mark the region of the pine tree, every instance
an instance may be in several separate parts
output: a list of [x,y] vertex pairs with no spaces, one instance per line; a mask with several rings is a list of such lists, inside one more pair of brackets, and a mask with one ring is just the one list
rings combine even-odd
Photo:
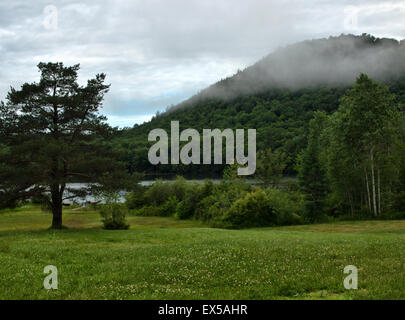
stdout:
[[317,221],[323,213],[324,209],[324,203],[325,197],[328,191],[328,182],[326,172],[326,164],[325,159],[323,156],[323,147],[322,134],[327,122],[327,117],[325,113],[321,112],[317,112],[310,123],[310,131],[308,140],[308,144],[305,150],[300,154],[297,167],[298,173],[299,184],[305,196],[306,217],[311,222]]
[[111,134],[112,130],[105,122],[106,118],[99,114],[104,95],[108,92],[109,85],[104,84],[105,74],[98,74],[94,79],[88,80],[87,85],[81,86],[77,83],[79,64],[67,68],[61,63],[39,63],[38,68],[41,73],[40,82],[24,83],[19,91],[12,87],[7,97],[7,103],[0,104],[0,136],[2,144],[0,151],[0,202],[4,205],[10,205],[21,199],[40,197],[44,199],[53,213],[52,228],[62,228],[62,206],[65,199],[85,195],[88,190],[69,189],[67,183],[81,181],[95,185],[107,173],[112,177],[114,172],[123,172],[115,152],[102,140]]

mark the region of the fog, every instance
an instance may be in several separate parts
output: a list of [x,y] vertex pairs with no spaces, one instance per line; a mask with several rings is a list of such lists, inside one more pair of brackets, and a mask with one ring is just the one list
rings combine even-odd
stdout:
[[[339,35],[343,33],[361,34],[365,32],[375,36],[405,39],[405,0],[305,0],[221,0],[88,0],[84,1],[66,0],[55,1],[47,0],[2,0],[0,7],[0,100],[4,100],[11,85],[17,88],[25,82],[38,81],[37,62],[63,62],[67,65],[82,64],[78,80],[84,82],[99,72],[107,73],[106,81],[112,84],[110,91],[106,96],[103,110],[112,125],[129,126],[150,119],[156,112],[165,110],[166,106],[179,103],[221,79],[231,76],[239,69],[244,69],[280,47],[305,40]],[[274,77],[276,84],[292,86],[300,85],[308,79],[301,79],[292,66],[302,73],[314,71],[319,65],[299,65],[306,55],[311,56],[311,50],[306,43],[297,52],[297,60],[293,52],[281,52],[273,54],[274,65],[249,74],[261,77],[267,82]],[[311,81],[322,79],[328,82],[332,65],[312,75]],[[346,78],[349,74],[334,70],[332,77]],[[342,61],[343,70],[349,69],[354,61],[349,61],[346,66]]]
[[192,101],[198,98],[215,97],[224,99],[231,98],[236,95],[253,93],[272,88],[278,88],[295,89],[324,86],[350,86],[359,74],[365,73],[374,79],[382,82],[405,75],[405,42],[392,39],[377,39],[367,35],[362,36],[340,35],[342,36],[301,42],[278,49],[250,67],[232,77],[223,80],[203,91],[191,100]]

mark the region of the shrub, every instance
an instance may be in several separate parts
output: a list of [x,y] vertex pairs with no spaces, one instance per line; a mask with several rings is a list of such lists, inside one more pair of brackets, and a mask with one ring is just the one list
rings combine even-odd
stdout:
[[196,210],[196,218],[205,222],[209,223],[213,226],[221,227],[222,225],[221,220],[227,210],[229,210],[229,206],[224,204],[224,202],[216,195],[211,195],[211,196],[204,198],[199,204]]
[[171,195],[171,188],[170,183],[162,181],[163,180],[158,179],[149,187],[145,193],[145,205],[152,205],[159,206],[166,202],[169,198]]
[[136,216],[144,216],[142,217],[151,216],[159,216],[160,214],[160,208],[156,206],[144,206],[140,208],[130,212]]
[[178,198],[177,200],[176,196],[172,196],[159,208],[158,212],[159,216],[163,216],[165,217],[169,216],[173,216],[176,212],[177,207],[179,203]]
[[[248,192],[252,190],[252,186],[243,182],[233,183],[226,181],[226,182],[216,185],[209,186],[208,182],[203,189],[203,198],[198,205],[195,211],[195,217],[206,222],[210,222],[213,226],[221,226],[221,220],[226,211],[239,199],[245,196]],[[210,193],[204,193],[204,189],[210,189]],[[210,194],[207,197],[206,194]]]
[[103,219],[102,220],[105,229],[114,230],[121,230],[129,228],[129,224],[126,223],[126,209],[124,205],[116,203],[112,203],[110,204],[106,204],[101,206],[100,213]]
[[175,216],[179,219],[188,219],[196,216],[197,208],[199,207],[199,203],[205,198],[211,195],[214,191],[214,185],[212,181],[206,180],[204,184],[200,185],[196,183],[190,183],[186,184],[187,187],[184,194],[183,199],[177,206],[176,212]]
[[205,180],[203,186],[202,184],[201,193],[201,197],[204,198],[208,197],[213,194],[215,186],[212,180]]
[[176,197],[179,201],[183,201],[186,195],[187,190],[189,189],[192,184],[192,183],[187,182],[187,180],[181,176],[177,176],[175,181],[174,182],[170,184],[170,192],[172,196]]
[[131,212],[133,215],[140,216],[156,216],[165,217],[172,216],[176,213],[176,209],[179,202],[176,197],[169,197],[169,199],[163,204],[159,206],[153,205],[144,206],[140,208],[136,209]]
[[194,216],[196,207],[198,204],[202,199],[202,190],[201,186],[196,185],[195,184],[193,189],[188,189],[185,196],[183,201],[179,202],[177,206],[175,217],[179,219],[186,219],[190,218]]
[[140,208],[146,203],[146,199],[145,194],[147,189],[148,188],[139,184],[134,188],[133,192],[128,193],[125,197],[125,202],[128,208],[131,209],[136,209]]
[[277,216],[277,225],[288,225],[301,224],[303,221],[302,215],[304,211],[304,198],[301,193],[292,191],[288,192],[278,189],[267,189],[266,194],[270,202],[270,205],[276,214]]
[[[266,227],[270,226],[302,224],[302,216],[304,199],[302,195],[298,192],[288,192],[277,189],[268,189],[264,190],[257,188],[257,189],[240,197],[234,202],[228,210],[221,209],[217,202],[212,203],[209,209],[205,211],[205,217],[212,220],[216,226],[231,228]],[[214,214],[222,214],[222,218],[215,218]],[[207,199],[202,202],[207,201],[206,206],[212,199]],[[212,210],[213,207],[217,210]]]
[[277,224],[277,218],[276,213],[271,206],[269,199],[263,190],[259,189],[248,194],[243,198],[237,200],[225,214],[222,219],[224,227],[237,228],[259,227],[268,226],[272,226]]

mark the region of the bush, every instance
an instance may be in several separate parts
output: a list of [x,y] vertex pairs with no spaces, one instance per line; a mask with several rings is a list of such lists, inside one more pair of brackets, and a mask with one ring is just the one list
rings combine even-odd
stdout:
[[146,217],[147,216],[154,216],[165,217],[172,216],[176,213],[176,209],[178,205],[179,202],[176,197],[169,197],[169,198],[165,203],[160,206],[152,205],[144,206],[131,212],[133,215]]
[[224,227],[237,228],[260,227],[277,225],[277,218],[276,213],[271,206],[270,201],[266,194],[263,190],[257,189],[259,190],[247,194],[244,198],[237,200],[225,214],[222,220]]
[[126,209],[124,205],[116,203],[106,204],[101,206],[100,213],[103,219],[102,220],[105,229],[114,230],[121,230],[129,228],[129,224],[126,223]]
[[159,207],[155,206],[144,206],[140,208],[130,212],[130,213],[136,216],[141,216],[145,217],[150,216],[158,216],[160,215],[160,211]]
[[145,194],[147,189],[148,188],[139,184],[138,184],[132,192],[128,193],[125,197],[125,202],[128,208],[131,209],[136,209],[140,208],[146,203],[146,199]]
[[203,185],[201,193],[201,200],[195,209],[194,216],[198,219],[209,222],[215,226],[220,225],[217,221],[221,220],[224,214],[235,202],[237,200],[245,196],[248,192],[252,190],[252,186],[243,182],[244,181],[234,183],[227,181],[225,181],[218,185],[215,185],[211,182],[207,182]]
[[277,214],[277,225],[291,225],[300,224],[304,221],[302,217],[304,210],[304,198],[302,194],[298,192],[292,192],[294,191],[287,192],[283,190],[275,189],[267,189],[266,194],[270,201],[270,205]]
[[192,218],[195,214],[195,210],[198,204],[202,199],[202,190],[201,186],[196,185],[195,184],[193,189],[188,189],[185,195],[184,200],[180,202],[177,206],[175,217],[179,219],[187,219]]
[[158,210],[159,217],[160,216],[166,217],[171,216],[173,216],[176,212],[177,207],[179,203],[178,198],[177,200],[176,196],[171,196]]
[[[195,217],[200,220],[207,222],[212,221],[222,216],[224,212],[223,213],[223,209],[221,213],[221,208],[220,204],[219,197],[218,195],[211,195],[207,197],[206,197],[201,201],[196,209],[195,213]],[[230,208],[226,208],[226,210],[228,209]]]
[[187,180],[181,176],[177,176],[175,181],[174,182],[170,184],[170,192],[172,196],[176,197],[179,201],[183,201],[185,198],[187,190],[194,184],[187,182]]
[[165,203],[169,198],[172,194],[171,186],[170,183],[162,181],[163,180],[158,179],[149,187],[148,188],[145,193],[145,205],[150,205],[159,206]]
[[147,205],[160,206],[164,204],[171,197],[176,197],[180,201],[184,200],[187,190],[193,186],[193,184],[189,183],[182,177],[178,176],[174,182],[166,182],[159,179],[155,181],[152,185],[147,188],[141,201],[143,205]]
[[[226,210],[222,207],[218,206],[218,202],[213,202],[213,199],[208,198],[203,201],[206,206],[210,205],[205,212],[205,218],[212,219],[214,226],[230,228],[234,228],[265,227],[283,225],[293,225],[302,223],[303,201],[303,196],[298,192],[287,192],[277,189],[268,189],[264,190],[257,188],[257,189],[240,197]],[[221,219],[215,216],[215,215],[222,215]]]

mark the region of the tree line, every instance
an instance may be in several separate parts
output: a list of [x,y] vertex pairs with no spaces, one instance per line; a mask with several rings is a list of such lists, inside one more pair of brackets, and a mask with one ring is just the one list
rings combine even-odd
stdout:
[[[276,212],[271,205],[279,194],[268,190],[266,195],[255,189],[240,186],[240,179],[234,176],[234,166],[150,165],[147,155],[149,146],[147,133],[154,128],[169,129],[171,120],[176,119],[185,128],[192,127],[201,131],[205,128],[255,128],[257,132],[258,160],[255,178],[262,182],[260,188],[265,190],[278,189],[285,193],[285,207],[295,207],[293,218],[283,209],[285,221],[319,221],[326,217],[344,216],[348,213],[354,218],[373,216],[378,217],[391,213],[403,211],[405,195],[405,122],[404,118],[405,80],[398,79],[386,85],[374,81],[364,74],[360,75],[352,88],[318,88],[295,90],[272,89],[259,94],[241,97],[227,101],[208,99],[188,108],[180,109],[154,117],[150,122],[122,130],[110,127],[100,113],[109,85],[105,84],[105,74],[98,74],[83,87],[77,83],[79,65],[67,67],[60,63],[40,63],[38,67],[41,73],[40,82],[26,83],[18,90],[12,87],[5,102],[0,102],[0,207],[18,206],[23,201],[35,199],[42,201],[53,213],[52,228],[62,228],[62,204],[68,199],[91,193],[109,194],[122,190],[139,190],[138,182],[141,175],[224,176],[234,187],[224,186],[211,189],[222,195],[211,194],[203,208],[213,208],[208,217],[214,216],[214,212],[221,212],[221,220],[230,216],[239,220],[238,208],[249,207],[251,202],[264,210],[260,219],[267,221],[267,211]],[[180,216],[190,217],[195,215],[187,213],[195,202],[194,188],[189,188],[189,196],[180,206]],[[291,182],[286,186],[280,183],[284,175],[298,175],[298,183]],[[80,189],[68,188],[68,182],[86,182],[88,187]],[[181,201],[172,199],[168,206]],[[230,205],[239,200],[237,208]]]

